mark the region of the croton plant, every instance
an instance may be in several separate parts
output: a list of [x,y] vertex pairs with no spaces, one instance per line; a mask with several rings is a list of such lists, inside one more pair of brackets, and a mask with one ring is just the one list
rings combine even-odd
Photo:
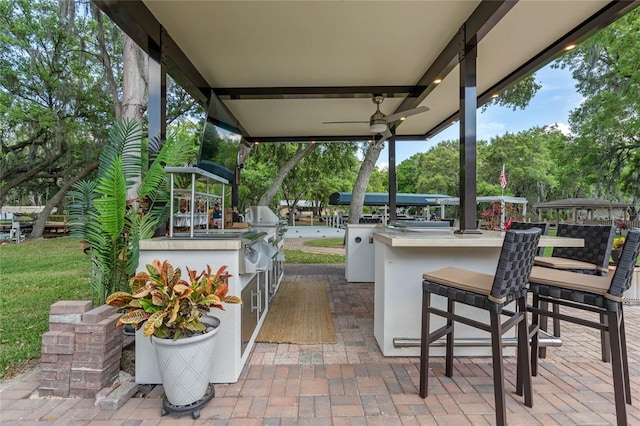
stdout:
[[187,268],[188,281],[182,278],[180,268],[175,268],[166,260],[162,262],[156,259],[146,266],[148,272],[139,272],[129,282],[131,292],[115,292],[108,296],[106,304],[120,308],[122,312],[117,325],[122,326],[128,323],[138,330],[143,323],[143,335],[161,338],[171,338],[175,340],[204,332],[208,327],[201,322],[201,317],[212,308],[224,309],[222,303],[241,304],[241,299],[236,296],[228,295],[228,279],[231,275],[226,270],[226,266],[221,266],[213,276],[209,265],[199,274]]

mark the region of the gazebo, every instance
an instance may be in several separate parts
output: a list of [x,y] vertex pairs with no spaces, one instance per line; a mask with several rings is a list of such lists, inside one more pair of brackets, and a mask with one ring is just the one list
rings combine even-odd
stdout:
[[[504,196],[478,196],[476,199],[476,204],[485,203],[501,203],[502,213],[501,223],[505,222],[504,213],[506,204],[514,204],[521,205],[522,215],[526,217],[527,211],[527,199],[522,197]],[[452,197],[450,198],[441,200],[441,217],[445,218],[445,206],[450,205],[460,205],[460,199],[457,197]]]
[[537,204],[535,207],[538,211],[538,216],[541,221],[542,217],[542,210],[547,209],[553,209],[556,213],[556,222],[559,222],[559,210],[572,210],[572,221],[577,222],[577,212],[580,210],[587,210],[587,220],[593,220],[593,210],[604,209],[609,211],[608,219],[613,221],[613,209],[623,210],[624,220],[628,219],[627,211],[633,204],[621,202],[614,202],[607,200],[587,198],[569,198]]

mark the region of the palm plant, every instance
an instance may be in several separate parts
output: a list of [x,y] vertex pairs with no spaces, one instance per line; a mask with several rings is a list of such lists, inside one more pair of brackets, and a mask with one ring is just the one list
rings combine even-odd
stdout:
[[[148,166],[143,160],[147,155],[141,152],[142,131],[140,125],[132,120],[125,120],[117,123],[109,132],[109,142],[102,152],[97,177],[93,180],[77,182],[69,193],[68,213],[71,235],[85,242],[91,261],[91,285],[94,305],[104,304],[109,293],[126,289],[138,265],[139,253],[138,244],[140,239],[151,238],[156,230],[167,218],[169,196],[167,178],[163,167],[183,165],[188,159],[189,153],[184,144],[180,144],[175,138],[169,137],[157,153],[150,153]],[[136,198],[127,200],[127,192],[135,187]],[[139,208],[144,201],[145,209]]]

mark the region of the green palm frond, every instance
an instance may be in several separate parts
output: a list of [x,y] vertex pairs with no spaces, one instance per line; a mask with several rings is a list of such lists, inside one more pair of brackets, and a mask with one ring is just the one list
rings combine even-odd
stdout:
[[[156,154],[150,156],[153,160],[148,169],[142,167],[148,157],[141,149],[142,134],[140,125],[131,119],[116,123],[109,131],[109,143],[104,147],[96,180],[78,182],[69,194],[69,219],[76,231],[73,235],[85,241],[90,246],[91,270],[92,276],[91,285],[95,305],[104,304],[107,295],[119,290],[127,290],[129,278],[133,276],[138,266],[139,256],[139,240],[153,237],[158,225],[166,221],[169,211],[169,186],[164,166],[183,166],[188,160],[190,146],[181,143],[174,137],[170,137]],[[138,192],[140,200],[148,199],[151,203],[148,209],[139,211],[127,206],[127,189],[139,179],[141,183]]]
[[[155,156],[147,171],[141,182],[138,192],[139,198],[142,199],[146,196],[154,200],[159,200],[159,196],[164,195],[156,191],[168,185],[166,173],[164,171],[164,166],[183,166],[189,159],[189,151],[178,141],[174,135],[170,135]],[[169,200],[167,195],[166,201]]]
[[132,182],[137,181],[142,177],[142,159],[141,150],[142,130],[140,124],[137,122],[132,120],[128,120],[123,122],[123,128],[120,136],[123,142],[123,147],[121,156],[123,160],[123,171],[128,185]]
[[146,215],[138,215],[138,230],[140,239],[147,239],[152,238],[155,232],[159,225],[160,221],[165,219],[167,215],[163,213],[168,210],[163,207],[156,206]]
[[126,208],[126,184],[124,178],[121,158],[118,157],[112,161],[110,168],[106,168],[103,175],[99,178],[95,191],[103,196],[95,199],[93,203],[99,215],[104,231],[108,233],[114,239],[120,236],[124,228],[124,219]]
[[142,131],[139,123],[130,119],[126,119],[115,124],[109,131],[109,144],[105,146],[100,158],[100,164],[98,172],[99,177],[106,173],[113,161],[119,157],[123,159],[123,169],[126,181],[129,186],[141,176],[142,170],[141,147]]
[[144,215],[130,214],[134,212],[128,212],[126,219],[129,232],[127,244],[127,255],[123,264],[124,269],[130,276],[134,276],[139,262],[139,243],[140,239],[139,222]]
[[82,180],[75,183],[72,190],[67,193],[67,212],[69,220],[69,227],[71,236],[82,240],[86,240],[85,231],[86,225],[90,219],[88,214],[95,210],[93,206],[93,201],[98,195],[95,191],[96,181],[86,181]]
[[[156,229],[169,220],[170,205],[163,202],[152,206],[148,213],[155,223]],[[142,234],[141,239],[150,238],[155,234],[155,230],[149,234],[148,230]]]
[[119,239],[114,239],[102,229],[98,220],[93,220],[87,227],[87,241],[90,246],[89,252],[91,265],[91,288],[95,305],[104,303],[105,297],[116,289],[122,288],[122,284],[118,282],[116,271],[118,262],[117,256]]

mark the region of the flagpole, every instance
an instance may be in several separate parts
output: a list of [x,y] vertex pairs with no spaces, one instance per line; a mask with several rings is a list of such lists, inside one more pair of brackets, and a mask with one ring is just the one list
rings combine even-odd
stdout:
[[[501,186],[502,190],[501,195],[501,229],[504,230],[505,226],[505,211],[504,192],[504,188],[502,184]],[[502,173],[503,176],[505,172],[505,166],[503,162]]]

